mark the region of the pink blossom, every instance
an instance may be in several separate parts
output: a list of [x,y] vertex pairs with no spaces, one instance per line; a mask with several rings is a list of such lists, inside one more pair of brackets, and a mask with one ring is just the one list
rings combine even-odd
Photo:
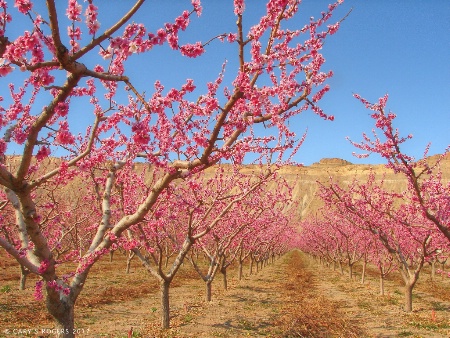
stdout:
[[193,58],[197,57],[201,55],[205,52],[203,45],[199,42],[194,43],[196,44],[187,44],[180,47],[180,52],[181,50],[182,55]]
[[60,127],[56,135],[55,142],[64,145],[73,144],[75,140],[74,136],[70,133],[68,129],[68,125],[67,121],[62,121],[59,123]]
[[0,156],[3,156],[5,153],[7,149],[7,144],[2,137],[1,139],[0,137]]
[[46,259],[42,261],[38,269],[38,272],[41,274],[45,273],[45,272],[49,266],[50,264],[50,262]]
[[97,10],[99,9],[96,6],[91,3],[90,3],[87,8],[85,13],[86,19],[86,24],[89,29],[89,34],[95,34],[98,30],[100,26],[100,24],[97,19],[98,14]]
[[0,65],[0,76],[5,76],[12,72],[14,69],[15,68],[9,65]]
[[245,9],[245,5],[244,0],[234,0],[234,13],[237,15],[242,15]]
[[32,8],[33,6],[30,0],[15,0],[15,4],[14,7],[17,7],[20,12],[24,14],[28,13]]
[[181,16],[177,17],[175,21],[175,24],[183,31],[186,29],[189,23],[189,13],[188,11],[184,11]]
[[329,25],[328,28],[328,33],[331,35],[335,34],[338,31],[339,27],[339,22],[337,22],[337,23],[333,25]]
[[66,9],[66,14],[69,19],[73,21],[81,21],[80,14],[81,16],[82,6],[75,0],[69,0],[69,4],[67,10]]
[[197,14],[197,16],[200,16],[202,13],[202,8],[200,0],[192,0],[191,2],[194,8],[194,10]]
[[42,288],[43,286],[43,281],[37,281],[35,285],[35,290],[33,295],[36,300],[42,300],[43,298]]
[[229,33],[227,36],[227,38],[228,42],[232,43],[232,42],[236,41],[237,37],[237,34],[235,34]]
[[50,155],[50,148],[46,146],[42,146],[38,151],[36,155],[36,159],[39,161],[40,161],[46,158]]

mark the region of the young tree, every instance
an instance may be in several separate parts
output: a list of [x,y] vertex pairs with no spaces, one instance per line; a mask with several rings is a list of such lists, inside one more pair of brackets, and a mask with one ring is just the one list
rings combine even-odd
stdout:
[[[284,25],[294,18],[299,9],[299,0],[276,1],[268,0],[265,14],[245,32],[245,1],[234,1],[235,32],[219,34],[218,38],[233,44],[239,65],[228,84],[224,84],[225,65],[216,78],[207,83],[207,91],[200,94],[193,79],[189,78],[175,88],[166,90],[162,80],[155,81],[153,89],[134,86],[142,65],[131,62],[166,44],[175,52],[189,58],[200,57],[212,42],[182,41],[191,19],[203,12],[199,0],[192,0],[192,9],[184,11],[171,22],[161,24],[161,28],[151,32],[148,25],[157,26],[157,19],[148,14],[140,24],[132,18],[146,6],[157,6],[141,0],[136,0],[126,13],[114,13],[114,8],[105,3],[101,9],[91,1],[86,3],[70,0],[67,6],[53,0],[47,0],[45,8],[41,3],[28,0],[16,1],[13,8],[5,1],[0,1],[0,82],[10,90],[1,97],[0,186],[16,194],[26,230],[22,237],[7,228],[8,236],[0,236],[0,245],[30,272],[41,276],[45,287],[47,309],[54,318],[60,336],[72,337],[74,326],[74,305],[85,284],[91,267],[104,254],[113,249],[130,227],[143,221],[164,191],[176,180],[225,160],[241,163],[248,153],[279,152],[294,146],[297,136],[288,123],[289,119],[308,109],[326,119],[333,119],[321,111],[317,104],[329,88],[325,82],[333,73],[323,71],[324,57],[320,54],[325,39],[339,29],[339,23],[326,25],[338,3],[330,5],[327,12],[296,30]],[[77,177],[84,179],[95,169],[94,183],[86,188],[87,195],[94,188],[101,197],[100,216],[86,224],[92,232],[88,247],[74,259],[79,265],[69,276],[61,276],[58,272],[58,264],[50,242],[52,237],[41,228],[45,198],[39,191],[55,183],[73,186]],[[117,205],[116,181],[121,172],[131,168],[140,157],[156,171],[158,179],[148,186],[145,198],[123,215]],[[42,160],[55,155],[62,159],[54,169],[46,170],[41,166]],[[117,20],[103,29],[100,17],[106,12]],[[13,22],[24,28],[20,33],[13,29]],[[62,191],[56,198],[65,198]]]
[[[408,187],[411,197],[411,202],[416,203],[425,217],[433,223],[444,235],[450,241],[450,182],[448,178],[444,179],[440,170],[440,164],[444,159],[448,159],[450,155],[450,147],[435,161],[427,160],[429,145],[425,150],[422,160],[417,161],[411,156],[406,154],[401,150],[402,144],[413,137],[411,134],[405,136],[401,136],[399,130],[394,127],[395,114],[391,112],[386,112],[386,107],[388,95],[380,98],[377,103],[371,103],[357,94],[354,96],[363,103],[367,109],[372,111],[371,117],[375,120],[375,127],[372,139],[364,133],[362,143],[356,143],[351,141],[354,146],[363,151],[368,153],[355,155],[359,157],[366,157],[371,153],[377,153],[387,160],[387,167],[404,176],[408,183]],[[381,134],[376,133],[377,129]]]
[[405,304],[404,309],[408,312],[412,311],[412,292],[427,257],[433,255],[437,249],[434,245],[433,237],[436,233],[429,220],[423,217],[414,204],[409,203],[408,196],[403,193],[396,193],[385,189],[383,179],[379,183],[375,178],[373,172],[364,184],[355,180],[347,187],[342,187],[332,181],[329,186],[321,186],[321,197],[329,208],[334,208],[345,220],[366,231],[373,233],[394,259],[398,266],[405,285]]
[[[131,249],[141,261],[145,268],[160,282],[162,317],[161,326],[165,329],[170,327],[169,288],[185,258],[193,246],[217,227],[219,223],[226,223],[234,231],[238,231],[239,227],[233,228],[234,224],[228,224],[230,218],[229,214],[235,214],[241,201],[252,197],[260,192],[260,187],[272,179],[273,175],[270,170],[264,170],[259,173],[255,172],[249,175],[239,175],[237,168],[227,173],[224,168],[217,168],[215,173],[209,178],[197,174],[186,178],[181,182],[165,191],[161,196],[160,202],[152,210],[147,219],[136,227],[131,227],[128,232],[129,240],[138,244]],[[169,267],[164,268],[168,257],[165,257],[168,246],[172,248],[168,251],[176,256]],[[136,190],[129,190],[128,199],[136,199]],[[134,185],[139,180],[133,180]],[[227,166],[229,170],[232,166]]]
[[[254,237],[255,232],[262,232],[271,239],[277,233],[276,238],[278,242],[284,243],[286,239],[282,233],[278,233],[276,229],[283,229],[288,226],[290,218],[284,212],[286,208],[291,202],[291,190],[285,181],[276,176],[276,171],[273,176],[250,195],[243,199],[237,200],[232,210],[221,218],[214,229],[210,227],[210,231],[197,241],[196,248],[204,253],[208,264],[205,273],[193,252],[188,258],[206,285],[206,301],[211,301],[212,295],[212,283],[218,271],[223,274],[224,288],[227,289],[227,269],[235,259],[240,246],[248,236]],[[268,186],[274,186],[273,190]]]

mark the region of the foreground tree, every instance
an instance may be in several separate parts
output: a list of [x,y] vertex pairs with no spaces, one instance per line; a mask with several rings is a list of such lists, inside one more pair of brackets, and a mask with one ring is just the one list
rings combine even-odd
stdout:
[[[334,4],[316,20],[312,19],[303,28],[291,30],[284,24],[296,16],[300,1],[268,1],[266,14],[250,28],[248,33],[244,32],[245,1],[234,1],[234,10],[237,20],[235,32],[220,34],[218,38],[234,44],[239,65],[228,86],[223,85],[225,65],[217,77],[207,84],[207,92],[194,94],[196,86],[192,78],[177,87],[166,91],[162,81],[156,81],[153,88],[136,88],[133,82],[141,66],[131,62],[139,54],[146,54],[166,43],[176,52],[190,58],[201,56],[211,42],[189,41],[183,44],[180,35],[187,29],[193,15],[201,15],[200,0],[192,0],[192,11],[185,10],[171,23],[161,23],[161,28],[153,32],[148,31],[145,24],[155,25],[155,18],[147,16],[148,22],[140,23],[130,20],[148,3],[138,0],[108,28],[102,29],[98,18],[106,11],[114,11],[107,3],[100,9],[91,1],[82,4],[75,0],[69,0],[67,7],[53,0],[47,0],[45,9],[40,2],[16,1],[13,8],[5,1],[0,1],[0,80],[4,88],[8,82],[9,92],[1,96],[0,186],[16,194],[26,231],[21,234],[2,223],[1,246],[29,271],[42,277],[48,311],[54,317],[59,336],[73,337],[74,305],[86,282],[91,267],[101,256],[117,246],[121,237],[130,227],[143,221],[163,193],[176,180],[205,169],[224,159],[240,163],[249,152],[258,154],[276,151],[282,156],[284,150],[294,146],[298,136],[289,127],[288,120],[309,108],[325,119],[333,119],[321,111],[317,104],[329,87],[323,83],[333,74],[322,70],[324,59],[320,52],[326,38],[337,31],[339,23],[326,25],[338,3]],[[58,274],[58,263],[51,244],[52,228],[42,229],[43,212],[39,206],[47,202],[39,190],[56,185],[74,185],[77,177],[84,182],[94,182],[79,191],[89,198],[93,189],[99,197],[99,214],[85,225],[92,234],[87,248],[80,248],[81,253],[70,258],[79,265],[72,273],[62,276]],[[139,156],[150,165],[156,177],[141,200],[122,214],[117,197],[118,177],[131,169]],[[61,157],[54,168],[46,170],[40,164],[51,156]],[[11,31],[11,20],[25,27],[22,34]],[[64,193],[60,192],[55,198],[64,200]],[[255,126],[265,123],[264,131]]]

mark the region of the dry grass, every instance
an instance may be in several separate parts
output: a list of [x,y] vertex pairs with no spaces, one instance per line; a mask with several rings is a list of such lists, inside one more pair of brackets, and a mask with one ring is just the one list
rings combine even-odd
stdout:
[[[171,295],[171,329],[163,331],[159,327],[159,289],[156,280],[145,271],[137,260],[132,261],[131,274],[125,274],[125,257],[117,253],[112,264],[106,256],[92,268],[90,277],[76,305],[76,322],[83,327],[89,327],[92,334],[88,337],[126,337],[133,326],[132,337],[227,337],[262,336],[275,338],[286,337],[374,337],[378,336],[433,337],[445,337],[450,328],[449,309],[450,293],[449,280],[430,282],[426,273],[419,281],[415,295],[415,311],[411,314],[406,314],[400,310],[402,303],[402,295],[398,276],[392,275],[386,283],[387,296],[383,297],[377,296],[378,288],[374,271],[368,276],[369,283],[362,285],[356,280],[352,281],[335,271],[313,265],[301,253],[293,251],[259,273],[247,277],[242,281],[236,281],[236,270],[229,271],[229,291],[223,290],[219,273],[213,287],[213,303],[204,303],[204,285],[188,263],[182,268],[172,284]],[[26,290],[17,290],[19,274],[18,266],[0,251],[1,268],[0,283],[0,337],[7,328],[49,328],[53,326],[52,319],[46,312],[44,303],[33,299],[34,284],[37,278],[30,275]],[[367,324],[371,320],[377,324],[376,331]]]
[[304,262],[298,252],[293,252],[287,267],[287,275],[291,276],[281,285],[285,291],[286,304],[281,309],[282,314],[276,324],[277,330],[281,337],[349,337],[347,338],[367,336],[363,329],[352,319],[345,316],[340,309],[340,304],[323,295],[319,295],[316,286],[315,278],[312,273],[306,270],[304,266]]

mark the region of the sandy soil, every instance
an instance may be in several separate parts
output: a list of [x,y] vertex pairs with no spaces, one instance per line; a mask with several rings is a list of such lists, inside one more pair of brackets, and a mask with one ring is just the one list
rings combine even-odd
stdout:
[[[125,275],[122,268],[111,270],[115,265],[108,262],[98,267],[97,277],[92,279],[77,304],[76,327],[81,331],[78,337],[311,337],[450,337],[450,295],[448,281],[429,282],[429,276],[423,275],[414,293],[414,312],[407,314],[402,309],[402,291],[398,276],[386,281],[386,297],[378,296],[378,286],[375,272],[370,273],[365,284],[322,266],[294,251],[238,282],[232,270],[229,275],[228,291],[223,289],[220,274],[213,285],[213,301],[209,303],[204,302],[204,284],[188,267],[174,282],[171,292],[171,329],[163,331],[159,329],[160,306],[157,284],[136,263],[131,274]],[[51,318],[45,314],[42,303],[30,301],[33,291],[31,286],[24,291],[16,290],[15,286],[8,289],[5,285],[13,285],[11,274],[4,273],[0,278],[0,337],[52,336],[43,330],[52,327]],[[26,335],[26,328],[35,330]],[[23,330],[19,335],[17,329]]]

